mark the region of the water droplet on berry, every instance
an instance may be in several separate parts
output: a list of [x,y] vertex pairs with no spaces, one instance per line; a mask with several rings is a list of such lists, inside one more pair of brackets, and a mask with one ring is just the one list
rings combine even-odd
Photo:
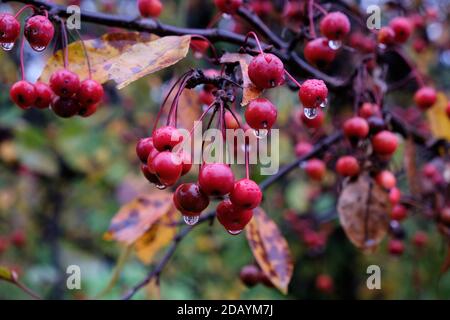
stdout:
[[227,230],[228,233],[232,235],[238,235],[243,231],[241,230]]
[[2,43],[1,46],[3,50],[8,51],[12,50],[14,46],[14,42],[10,43]]
[[340,49],[342,45],[342,41],[336,40],[329,40],[328,45],[331,49],[336,50]]
[[381,43],[380,44],[379,42],[378,47],[380,50],[385,50],[387,47],[385,44]]
[[167,186],[163,184],[155,184],[155,187],[159,189],[159,190],[163,190],[167,188]]
[[41,52],[45,50],[46,48],[46,46],[32,46],[32,49],[38,52]]
[[258,139],[264,139],[268,134],[268,130],[266,129],[255,129],[254,132],[255,137]]
[[199,220],[199,216],[183,216],[183,218],[185,222],[187,225],[191,225],[191,226],[196,224]]
[[307,108],[305,107],[303,111],[306,118],[311,119],[313,119],[317,117],[319,113],[318,110],[318,108]]
[[232,18],[232,16],[230,14],[224,13],[222,15],[223,20],[224,19],[228,19],[228,20]]
[[320,103],[320,107],[322,108],[326,108],[328,105],[328,99],[324,99],[326,100],[322,101],[322,103]]

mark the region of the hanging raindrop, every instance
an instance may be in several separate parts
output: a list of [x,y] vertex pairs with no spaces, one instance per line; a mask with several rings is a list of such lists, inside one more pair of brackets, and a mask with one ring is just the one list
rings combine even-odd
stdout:
[[243,231],[241,230],[227,230],[228,233],[232,235],[238,235]]
[[321,108],[326,108],[328,105],[328,99],[325,99],[325,101],[324,99],[320,105]]
[[381,43],[380,44],[379,42],[378,47],[380,50],[385,50],[387,47],[385,44]]
[[254,131],[254,135],[255,135],[257,139],[264,139],[268,134],[268,130],[266,129],[255,129]]
[[187,225],[191,225],[191,226],[196,224],[199,220],[199,216],[183,216],[184,221]]
[[46,46],[32,46],[32,49],[36,51],[37,52],[41,52],[45,50],[46,48]]
[[319,113],[318,110],[318,108],[304,108],[303,112],[304,112],[305,117],[309,119],[313,119],[317,117]]
[[155,184],[156,188],[160,189],[158,190],[163,190],[167,188],[167,186],[161,183],[162,184]]
[[328,45],[331,49],[336,50],[340,49],[342,46],[342,41],[336,40],[329,40],[328,43]]
[[14,42],[10,43],[1,43],[1,46],[3,50],[8,51],[12,50],[14,46]]

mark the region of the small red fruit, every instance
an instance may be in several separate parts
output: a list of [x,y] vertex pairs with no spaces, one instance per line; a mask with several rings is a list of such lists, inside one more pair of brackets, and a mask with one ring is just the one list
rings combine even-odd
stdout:
[[99,103],[103,99],[104,91],[102,85],[96,81],[91,79],[85,79],[81,84],[79,90],[77,94],[77,98],[82,105],[90,105]]
[[437,99],[437,95],[435,89],[431,87],[422,87],[416,92],[414,96],[414,100],[417,106],[423,111],[427,110],[432,107],[435,103]]
[[12,14],[8,13],[0,13],[0,43],[3,44],[9,44],[14,43],[19,36],[20,32],[20,24],[19,22]]
[[395,187],[396,185],[396,179],[393,173],[387,170],[384,170],[377,174],[377,175],[375,178],[376,182],[381,186],[386,189],[389,190]]
[[175,184],[181,176],[182,168],[182,162],[180,158],[175,154],[169,151],[164,151],[159,153],[151,159],[151,165],[160,182],[166,186],[170,186]]
[[243,209],[253,209],[259,206],[261,202],[262,198],[262,194],[261,190],[257,184],[253,180],[247,179],[241,179],[234,184],[234,187],[230,194],[230,199],[233,204],[237,207]]
[[325,120],[325,116],[323,111],[319,110],[318,109],[318,113],[316,117],[312,119],[311,119],[307,117],[306,116],[304,112],[301,112],[301,120],[303,124],[307,127],[312,129],[316,129],[320,128],[323,124]]
[[340,175],[352,177],[358,175],[360,171],[360,167],[358,162],[356,158],[352,156],[343,156],[338,159],[336,166],[336,170]]
[[97,104],[90,104],[88,105],[81,105],[78,115],[85,118],[90,116],[94,114],[97,110],[99,105]]
[[399,256],[403,254],[404,250],[404,245],[402,241],[400,240],[395,239],[391,239],[388,244],[388,250],[391,255],[394,255]]
[[298,142],[295,147],[295,153],[297,157],[301,157],[307,154],[312,151],[313,147],[313,145],[307,142]]
[[346,137],[352,140],[357,139],[361,139],[366,138],[369,132],[369,127],[368,123],[364,118],[358,117],[354,117],[345,121],[343,128]]
[[398,140],[395,134],[394,134],[389,131],[383,130],[375,135],[372,139],[372,145],[374,152],[380,155],[387,155],[387,156],[391,155],[396,151],[398,144]]
[[202,55],[206,53],[209,47],[209,42],[205,41],[207,40],[199,39],[192,39],[190,43],[190,46],[193,51],[201,56]]
[[155,147],[158,151],[162,151],[171,150],[177,145],[182,142],[183,138],[181,134],[178,129],[172,126],[165,126],[159,128],[155,130],[152,136],[153,138],[153,143]]
[[149,171],[148,165],[145,164],[141,164],[140,169],[141,167],[141,171],[145,178],[151,183],[159,186],[161,183],[158,177],[154,174]]
[[163,7],[163,6],[160,0],[138,0],[138,8],[141,15],[141,16],[146,17],[157,18],[161,14]]
[[252,287],[259,283],[260,279],[260,273],[261,273],[260,269],[256,266],[252,264],[253,265],[248,265],[243,267],[240,272],[240,279],[244,285],[245,284],[248,287]]
[[404,220],[407,216],[407,212],[406,208],[402,205],[400,204],[398,204],[393,207],[390,215],[392,220],[400,221]]
[[301,86],[299,92],[299,96],[300,100],[305,108],[319,108],[322,104],[326,102],[328,94],[328,90],[326,84],[321,80],[313,79],[309,79],[304,82]]
[[395,33],[395,41],[399,43],[405,43],[409,38],[412,32],[412,26],[410,22],[407,18],[403,17],[397,17],[393,19],[392,19],[389,25],[394,31]]
[[282,84],[284,81],[284,66],[282,61],[276,56],[272,54],[268,53],[261,53],[252,59],[248,67],[248,74],[251,80],[256,87],[263,89],[267,89],[275,87]]
[[209,199],[207,195],[201,190],[198,184],[192,183],[186,183],[180,185],[176,190],[173,197],[175,206],[183,215],[192,216],[197,216],[204,210],[208,207],[209,203]]
[[307,43],[304,49],[304,55],[307,62],[320,68],[324,68],[330,64],[335,59],[336,55],[336,51],[329,47],[327,38],[318,38],[313,40],[312,40]]
[[139,140],[136,146],[136,153],[142,163],[147,164],[148,159],[150,154],[155,148],[153,142],[153,138],[151,137],[146,137],[148,138],[143,138]]
[[389,196],[390,203],[393,205],[395,205],[400,201],[401,197],[401,192],[398,188],[394,187],[390,189]]
[[308,161],[307,161],[304,168],[305,171],[310,178],[314,180],[321,181],[325,175],[326,168],[325,164],[322,160],[318,159],[312,159]]
[[214,0],[214,2],[216,6],[222,13],[231,14],[235,14],[242,4],[244,2],[241,0]]
[[320,22],[320,30],[323,35],[330,40],[342,40],[350,31],[350,26],[351,28],[350,22],[346,15],[340,12],[331,12],[326,15]]
[[79,111],[81,107],[77,100],[73,98],[72,98],[55,97],[52,102],[51,104],[51,108],[55,114],[63,118],[68,118],[73,116],[77,114]]
[[24,80],[14,83],[10,90],[10,97],[13,102],[22,109],[26,109],[31,107],[35,103],[36,97],[36,91],[34,85],[27,81]]
[[34,106],[40,109],[44,109],[49,108],[54,96],[54,94],[50,87],[46,84],[42,82],[38,82],[34,84],[34,85],[36,96],[35,103],[34,101]]
[[334,289],[334,283],[332,277],[326,274],[321,274],[316,277],[315,285],[317,290],[323,293],[328,294],[332,293]]
[[378,105],[366,102],[362,104],[359,110],[359,113],[360,117],[367,119],[373,116],[374,116],[378,115],[379,111],[379,109]]
[[34,50],[39,51],[43,51],[49,44],[53,38],[54,34],[54,26],[47,17],[40,15],[35,15],[27,20],[24,30],[24,34],[30,45]]
[[234,174],[229,166],[221,163],[215,163],[203,165],[201,169],[199,174],[198,181],[199,185],[204,192],[208,195],[213,196],[223,196],[229,193],[233,190],[234,184]]
[[231,129],[235,130],[240,128],[239,124],[241,123],[241,120],[239,115],[237,114],[236,113],[234,117],[233,115],[230,111],[226,111],[225,114],[224,121],[225,119],[225,125],[227,129]]
[[428,236],[425,232],[421,231],[418,231],[414,234],[413,239],[413,244],[418,248],[422,248],[426,246],[428,242]]
[[377,38],[379,43],[387,46],[392,45],[395,43],[395,32],[391,27],[387,26],[385,27],[383,27],[379,30]]
[[245,227],[251,219],[253,215],[253,211],[251,210],[240,209],[233,205],[230,200],[224,200],[219,203],[216,210],[217,216],[219,221],[225,228],[229,233],[234,235],[240,233]]
[[10,240],[13,245],[19,248],[20,248],[26,245],[26,237],[25,233],[21,230],[15,230],[10,237]]
[[277,110],[275,106],[268,100],[264,98],[258,98],[251,101],[248,105],[245,112],[245,117],[247,122],[250,127],[256,130],[263,129],[270,130],[276,121],[277,117]]
[[52,89],[55,94],[61,97],[66,98],[71,97],[77,93],[80,87],[80,81],[78,75],[66,69],[62,69],[53,73],[51,77],[49,82]]

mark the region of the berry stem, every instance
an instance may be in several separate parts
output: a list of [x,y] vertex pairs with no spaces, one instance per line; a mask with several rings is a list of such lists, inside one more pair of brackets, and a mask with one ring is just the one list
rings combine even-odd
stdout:
[[201,35],[197,35],[195,34],[190,37],[192,38],[198,38],[205,41],[209,44],[209,48],[210,47],[213,54],[214,60],[217,62],[219,62],[219,58],[217,52],[217,51],[213,43],[207,38]]
[[248,32],[245,38],[244,43],[246,46],[249,37],[251,36],[254,37],[255,40],[257,44],[259,50],[261,54],[264,54],[264,52],[261,45],[259,40],[258,37],[255,32],[251,31],[249,32]]
[[36,7],[33,5],[29,4],[24,6],[15,14],[15,16],[13,17],[18,18],[26,9],[31,8],[33,9],[33,15],[36,11]]
[[92,70],[90,58],[85,44],[83,40],[79,31],[75,28],[75,32],[81,43],[82,47],[84,53],[88,68],[88,71],[89,79],[92,79]]
[[61,26],[62,42],[64,53],[63,51],[64,60],[63,58],[64,64],[64,68],[67,69],[69,64],[68,59],[69,52],[68,49],[68,40],[67,33],[64,20],[61,19],[60,22]]
[[310,34],[312,38],[316,38],[316,34],[315,30],[313,12],[314,14],[313,8],[314,4],[314,0],[309,0],[308,3],[308,14],[309,22]]
[[198,119],[195,124],[190,131],[190,136],[192,139],[192,135],[195,130],[199,124],[200,123],[202,122],[204,118],[209,112],[212,108],[216,106],[216,102],[215,101],[210,105],[209,105],[206,109],[201,115]]
[[292,81],[300,88],[301,88],[301,85],[286,69],[284,70],[286,74],[291,80]]
[[25,75],[24,58],[24,47],[25,41],[24,37],[21,38],[20,49],[20,60],[21,76],[22,80],[25,80]]

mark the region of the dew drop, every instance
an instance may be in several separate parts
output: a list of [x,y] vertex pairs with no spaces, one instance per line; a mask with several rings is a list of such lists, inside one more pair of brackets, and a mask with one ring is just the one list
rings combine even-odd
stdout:
[[238,235],[243,231],[241,230],[227,230],[228,233],[232,235]]
[[184,221],[187,225],[191,225],[191,226],[196,224],[199,220],[199,216],[183,216]]
[[304,112],[305,117],[309,119],[313,119],[317,117],[319,113],[318,110],[318,108],[304,108],[303,112]]
[[379,42],[378,47],[380,50],[385,50],[387,47],[385,44],[381,43],[380,44]]
[[14,46],[14,42],[10,43],[1,43],[1,46],[3,50],[8,51],[12,50]]
[[336,50],[340,49],[342,45],[342,41],[336,40],[329,40],[328,43],[328,45],[331,49]]
[[32,46],[32,49],[38,52],[41,52],[45,50],[46,48],[46,46]]
[[326,108],[328,105],[328,99],[325,99],[325,100],[321,102],[320,107],[322,108]]
[[224,19],[228,19],[228,20],[232,18],[232,16],[230,14],[224,13],[222,15],[223,20]]
[[163,190],[167,188],[167,186],[163,184],[155,184],[156,188],[160,189],[158,190]]
[[264,139],[268,134],[268,130],[266,129],[255,129],[254,132],[255,137],[258,139]]

